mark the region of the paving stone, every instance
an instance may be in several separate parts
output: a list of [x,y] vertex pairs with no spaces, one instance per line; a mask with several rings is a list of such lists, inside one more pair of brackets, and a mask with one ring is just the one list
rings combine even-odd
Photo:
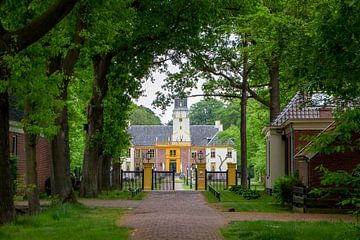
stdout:
[[226,224],[225,216],[208,206],[200,192],[184,191],[160,192],[151,192],[147,198],[134,210],[134,212],[128,215],[121,221],[121,225],[135,229],[130,239],[203,239],[222,239],[218,229]]

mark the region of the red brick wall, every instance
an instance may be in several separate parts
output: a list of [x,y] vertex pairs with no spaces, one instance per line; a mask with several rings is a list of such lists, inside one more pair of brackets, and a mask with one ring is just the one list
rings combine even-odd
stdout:
[[[37,161],[38,183],[39,191],[44,193],[45,189],[45,181],[50,175],[50,145],[49,141],[45,138],[39,136],[37,144]],[[17,159],[18,157],[17,164],[17,169],[18,180],[25,180],[26,167],[25,148],[25,138],[24,134],[10,132],[10,150],[12,150],[12,140],[13,136],[17,136]]]
[[329,155],[319,154],[312,159],[310,161],[309,187],[317,187],[321,186],[320,183],[320,179],[322,175],[316,168],[321,165],[332,171],[342,170],[350,172],[354,169],[357,164],[360,164],[360,152],[350,152],[348,153],[337,153]]
[[38,179],[39,189],[41,192],[45,191],[45,183],[46,179],[50,177],[50,157],[51,159],[50,152],[50,141],[43,137],[39,137],[37,143],[37,149],[36,147],[37,153],[37,165]]
[[[189,165],[197,163],[195,162],[198,161],[198,156],[200,151],[202,151],[203,154],[203,158],[202,162],[205,163],[206,161],[206,148],[204,147],[205,148],[200,148],[190,149],[190,163]],[[196,153],[197,158],[196,160],[191,158],[191,152],[193,151],[197,151],[197,155]]]
[[181,154],[180,152],[180,155],[182,167],[182,171],[183,173],[186,172],[187,167],[191,165],[190,160],[191,154],[191,152],[189,156],[189,154],[190,148],[188,147],[182,147],[180,150]]
[[315,136],[316,136],[322,131],[318,130],[295,130],[294,133],[294,144],[295,154],[298,152],[310,142],[312,138],[310,137]]
[[319,110],[320,114],[320,118],[330,118],[334,117],[332,115],[332,109],[330,108],[323,108]]
[[[166,153],[165,149],[157,149],[157,164],[156,168],[159,170],[165,170],[165,163],[166,157]],[[161,168],[160,166],[161,163]]]

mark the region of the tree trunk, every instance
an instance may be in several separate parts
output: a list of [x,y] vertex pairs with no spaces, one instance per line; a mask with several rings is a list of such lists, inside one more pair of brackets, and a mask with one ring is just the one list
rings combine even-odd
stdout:
[[[72,1],[57,1],[52,5],[41,15],[29,24],[18,30],[11,32],[6,31],[0,23],[1,41],[2,43],[0,47],[1,51],[0,58],[0,78],[1,84],[6,82],[7,77],[7,70],[2,58],[6,54],[11,52],[16,53],[27,47],[39,39],[48,32],[72,10],[76,3],[76,0]],[[0,93],[0,138],[2,141],[0,145],[0,224],[1,224],[11,221],[15,216],[15,211],[13,201],[11,186],[11,180],[9,154],[9,99],[7,90]]]
[[[38,186],[37,175],[37,163],[36,154],[37,136],[34,134],[28,132],[25,127],[25,145],[26,167],[26,181],[27,195],[29,207],[29,214],[32,215],[38,214],[40,211],[40,206]],[[25,117],[34,110],[33,104],[26,99],[25,106]]]
[[242,91],[241,104],[241,125],[240,127],[241,143],[241,186],[247,187],[246,186],[248,185],[247,176],[247,131],[246,129],[247,125],[246,121],[247,101],[247,92],[244,88]]
[[[56,125],[60,127],[59,131],[54,137],[51,143],[52,155],[52,172],[54,187],[51,188],[54,190],[51,195],[57,195],[62,202],[77,202],[76,197],[74,193],[71,179],[70,168],[69,136],[68,117],[68,112],[66,104],[61,111],[56,121]],[[62,90],[61,99],[66,100],[67,98],[67,84]]]
[[271,103],[270,110],[270,122],[272,122],[277,117],[280,112],[280,88],[279,63],[277,59],[276,59],[271,62],[271,63],[268,70],[270,79],[270,105]]
[[99,169],[101,169],[101,161],[100,157],[102,154],[102,144],[101,135],[103,131],[103,100],[107,93],[108,87],[106,76],[110,63],[112,55],[108,54],[98,55],[94,57],[93,61],[95,76],[93,86],[92,97],[87,110],[87,125],[86,144],[84,156],[82,180],[80,190],[80,197],[97,197],[100,189],[99,185],[100,181],[99,176]]
[[[61,64],[58,58],[54,58],[53,64],[50,67],[50,73],[60,69],[64,72],[63,83],[59,99],[64,102],[64,106],[56,120],[56,125],[59,126],[59,132],[54,137],[51,144],[52,146],[52,179],[54,194],[58,196],[62,202],[70,201],[71,202],[77,202],[74,192],[71,179],[70,168],[70,156],[69,137],[68,114],[67,99],[68,101],[68,87],[70,80],[70,78],[73,74],[75,65],[80,56],[80,46],[71,49],[66,56],[63,63]],[[77,15],[77,19],[74,39],[74,43],[81,46],[84,40],[79,34],[85,27],[85,22],[84,22],[86,11],[86,7],[84,2],[82,1]]]
[[120,177],[121,173],[121,166],[119,162],[113,162],[113,166],[112,179],[112,185],[116,187],[120,187],[121,181]]
[[102,165],[102,179],[101,190],[109,191],[111,188],[110,175],[111,177],[111,164],[112,160],[111,156],[107,155],[106,154],[103,158]]
[[247,99],[248,99],[247,95],[248,75],[249,73],[248,54],[246,51],[246,47],[248,46],[248,42],[245,40],[243,40],[243,68],[242,77],[241,110],[241,122],[240,131],[241,139],[240,137],[241,147],[241,186],[245,187],[248,185],[247,176],[247,133],[246,129],[247,125],[246,121]]
[[[0,148],[0,224],[3,224],[9,222],[15,218],[15,212],[13,200],[13,195],[11,187],[10,159],[9,138],[9,98],[6,89],[4,92],[0,92],[0,137],[1,141]],[[0,84],[4,84],[5,79],[4,69],[2,65],[1,74],[2,79]]]

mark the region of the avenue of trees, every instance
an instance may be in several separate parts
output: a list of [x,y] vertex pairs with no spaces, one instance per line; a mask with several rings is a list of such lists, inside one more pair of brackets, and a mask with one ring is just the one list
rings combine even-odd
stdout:
[[[13,220],[15,216],[10,166],[9,121],[10,99],[15,101],[16,107],[24,112],[22,124],[25,134],[27,196],[30,214],[37,214],[40,209],[37,185],[36,162],[36,150],[37,138],[41,135],[47,137],[51,143],[51,191],[63,202],[77,202],[71,182],[71,168],[78,167],[82,168],[81,197],[97,197],[100,192],[109,188],[111,159],[119,159],[128,147],[129,139],[126,130],[130,122],[149,115],[148,109],[133,106],[133,100],[140,96],[142,83],[152,78],[151,73],[155,69],[166,73],[169,60],[181,70],[177,73],[169,73],[164,89],[170,93],[159,93],[157,105],[165,107],[176,97],[189,96],[190,89],[196,87],[200,79],[206,80],[202,87],[206,98],[221,97],[225,102],[206,100],[206,104],[225,111],[221,112],[206,112],[210,116],[219,114],[226,129],[223,134],[232,137],[239,146],[242,176],[241,184],[245,186],[248,162],[257,166],[260,175],[263,170],[259,161],[264,151],[264,145],[257,143],[261,137],[256,131],[272,121],[289,98],[298,90],[327,92],[346,106],[358,98],[360,91],[360,55],[359,51],[360,25],[360,1],[322,0],[318,1],[292,0],[287,1],[273,0],[258,1],[250,0],[215,1],[211,0],[172,0],[164,1],[142,0],[63,0],[25,1],[0,0],[0,204],[0,225]],[[360,142],[348,133],[359,132],[359,109],[342,107],[337,113],[337,130],[324,141],[323,151],[344,151],[347,147],[360,151]],[[200,115],[192,118],[192,123],[208,121]],[[344,141],[343,147],[331,148],[331,143]],[[144,124],[158,124],[160,120],[154,117]],[[135,117],[131,121],[131,112],[135,107]]]
[[[174,97],[173,93],[183,96],[189,96],[191,88],[196,88],[201,79],[206,81],[201,86],[206,98],[219,97],[231,102],[235,99],[239,99],[239,122],[237,126],[240,130],[240,166],[242,175],[241,184],[246,187],[249,147],[247,130],[255,123],[247,111],[251,111],[250,100],[254,100],[270,111],[266,126],[276,117],[282,106],[293,96],[296,91],[318,91],[325,92],[337,99],[342,106],[357,105],[353,102],[358,99],[360,83],[357,79],[359,67],[356,62],[359,57],[356,47],[359,39],[358,32],[359,14],[355,14],[360,6],[359,1],[343,2],[328,0],[323,1],[241,1],[240,6],[230,13],[231,17],[225,21],[216,21],[210,26],[204,29],[197,42],[184,52],[178,52],[173,63],[180,67],[180,72],[173,73],[169,71],[167,80],[163,87],[166,91],[158,92],[158,98],[154,103],[159,106],[164,106]],[[326,140],[328,147],[321,143],[321,149],[344,151],[346,148],[333,148],[331,143],[340,138],[343,131],[338,131]],[[343,115],[356,114],[359,108],[350,108],[344,107],[337,111],[339,120]],[[343,142],[348,143],[351,136],[350,132],[357,132],[357,123],[353,122],[345,129],[349,129]],[[353,138],[349,148],[358,150],[360,146]]]

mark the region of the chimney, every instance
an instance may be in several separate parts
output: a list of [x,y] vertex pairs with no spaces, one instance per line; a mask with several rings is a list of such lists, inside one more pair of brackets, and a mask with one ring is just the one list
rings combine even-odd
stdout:
[[216,127],[219,131],[223,131],[223,125],[222,125],[220,120],[216,120],[215,123],[215,129]]

